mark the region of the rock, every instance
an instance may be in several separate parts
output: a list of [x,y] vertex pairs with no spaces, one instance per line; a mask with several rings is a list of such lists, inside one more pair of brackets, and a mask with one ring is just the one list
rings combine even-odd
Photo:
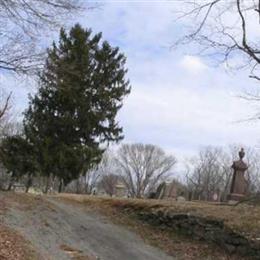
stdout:
[[250,254],[250,249],[248,247],[244,246],[238,246],[236,252],[241,255],[244,256]]
[[186,201],[185,197],[182,196],[178,196],[176,200],[178,201],[176,202],[185,202]]
[[227,244],[225,244],[225,249],[231,254],[235,253],[236,249],[237,248],[233,245]]
[[172,220],[184,220],[188,218],[188,215],[186,214],[178,214],[170,213],[172,214],[169,213],[168,217]]
[[238,236],[234,234],[232,234],[234,235],[229,237],[227,242],[233,245],[240,246],[247,245],[248,243],[247,239],[244,238],[240,236]]
[[224,225],[224,221],[208,217],[203,217],[188,213],[178,213],[171,210],[167,210],[163,208],[152,210],[145,210],[136,214],[143,220],[155,226],[159,226],[162,228],[167,229],[174,230],[179,233],[194,238],[192,239],[208,241],[215,244],[226,250],[230,254],[235,253],[239,255],[254,257],[251,259],[260,259],[260,237],[250,240],[246,236],[246,234],[238,233],[234,231],[230,228]]

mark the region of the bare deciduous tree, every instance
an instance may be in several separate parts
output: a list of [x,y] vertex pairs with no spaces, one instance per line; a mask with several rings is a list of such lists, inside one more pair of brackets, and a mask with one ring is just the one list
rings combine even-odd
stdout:
[[250,158],[248,172],[249,190],[249,192],[255,194],[259,192],[260,192],[260,162],[259,160],[260,156],[259,152],[253,152]]
[[192,195],[192,199],[205,200],[211,200],[214,193],[221,193],[226,195],[228,190],[232,174],[230,166],[231,165],[230,158],[221,148],[215,147],[207,147],[200,150],[198,155],[188,161],[187,168],[187,175],[186,173],[188,187]]
[[83,176],[83,177],[85,181],[85,185],[84,190],[85,188],[85,193],[90,194],[91,194],[93,190],[97,185],[97,184],[101,177],[102,173],[102,172],[99,167],[100,165],[97,166],[97,167],[87,172],[85,176]]
[[[187,184],[188,188],[192,195],[191,199],[206,200],[212,200],[213,193],[219,193],[222,200],[226,200],[229,193],[233,172],[231,168],[232,162],[238,159],[238,152],[242,146],[235,145],[231,145],[227,148],[217,147],[206,147],[200,150],[198,155],[192,158],[187,161],[187,172],[186,170]],[[248,181],[248,193],[251,194],[257,193],[260,189],[259,169],[260,167],[258,152],[254,149],[249,147],[245,147],[246,152],[246,156],[245,160],[249,167],[245,176]]]
[[112,152],[108,150],[103,155],[101,162],[94,168],[86,173],[85,178],[85,192],[90,194],[93,190],[93,188],[95,188],[101,185],[101,189],[102,188],[110,195],[111,192],[109,186],[113,183],[110,183],[111,179],[110,180],[110,176],[114,174],[116,170],[115,169],[114,160]]
[[134,144],[123,144],[119,149],[116,158],[116,162],[119,168],[120,175],[128,190],[129,194],[133,197],[139,198],[143,197],[152,190],[153,190],[158,183],[165,180],[169,175],[172,168],[176,163],[176,158],[170,155],[166,155],[164,151],[160,148],[154,145]]
[[[190,25],[184,36],[179,39],[175,44],[184,44],[197,43],[196,48],[200,54],[212,55],[215,59],[237,68],[250,68],[251,72],[249,76],[259,80],[260,48],[258,37],[259,33],[258,29],[260,21],[260,0],[236,0],[232,1],[220,0],[206,0],[204,1],[184,1],[182,6],[183,8],[178,15],[178,18],[186,20]],[[237,57],[243,58],[238,60]],[[234,63],[234,58],[236,59]]]
[[104,174],[101,178],[99,185],[106,193],[112,197],[116,192],[116,185],[117,185],[119,180],[119,176],[115,174],[111,173]]
[[41,65],[44,46],[38,42],[49,30],[57,26],[60,26],[65,17],[72,14],[76,11],[80,10],[83,2],[79,0],[7,0],[9,1],[1,0],[0,3],[0,37],[1,41],[0,46],[0,69],[11,71],[18,73],[32,73]]

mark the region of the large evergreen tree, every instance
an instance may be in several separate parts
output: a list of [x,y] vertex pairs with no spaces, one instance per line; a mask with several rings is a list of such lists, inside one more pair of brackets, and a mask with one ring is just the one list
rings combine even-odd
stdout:
[[125,78],[126,73],[125,64],[126,59],[119,49],[111,47],[107,41],[101,42],[101,34],[91,36],[91,30],[84,30],[78,23],[70,30],[69,34],[61,28],[59,44],[54,43],[48,51],[48,55],[44,69],[39,78],[39,89],[35,96],[31,97],[29,107],[25,114],[24,122],[26,135],[38,148],[38,159],[41,173],[48,176],[52,174],[59,177],[66,184],[76,178],[94,164],[98,163],[104,150],[104,144],[111,142],[117,142],[123,138],[122,129],[118,124],[116,116],[122,105],[123,98],[130,92],[129,82]]

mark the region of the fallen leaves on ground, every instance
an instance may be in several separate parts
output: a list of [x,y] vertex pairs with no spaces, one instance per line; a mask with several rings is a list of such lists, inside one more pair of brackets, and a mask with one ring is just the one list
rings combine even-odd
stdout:
[[[39,259],[39,257],[37,258],[35,253],[28,243],[27,243],[23,237],[16,232],[5,226],[0,224],[0,260],[28,260]],[[0,216],[5,213],[6,209],[6,202],[7,201],[2,198],[0,198]]]
[[0,225],[0,259],[3,260],[27,260],[36,259],[33,250],[29,247],[24,239],[20,235],[4,226]]

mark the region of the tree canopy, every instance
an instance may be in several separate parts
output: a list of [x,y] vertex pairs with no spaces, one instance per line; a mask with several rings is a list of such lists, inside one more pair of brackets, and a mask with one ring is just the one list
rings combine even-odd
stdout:
[[31,182],[31,178],[37,171],[37,163],[35,159],[35,147],[26,140],[23,136],[19,135],[15,135],[13,136],[8,136],[1,140],[0,153],[0,158],[2,163],[8,172],[11,173],[11,181],[9,185],[9,189],[10,189],[14,180],[26,175],[28,175],[28,179],[27,188],[29,188]]
[[101,33],[92,36],[91,30],[82,28],[78,23],[68,32],[61,28],[59,43],[54,43],[48,50],[48,55],[45,66],[39,77],[39,89],[35,96],[31,97],[29,107],[25,114],[25,132],[29,139],[39,148],[38,159],[41,170],[44,175],[54,174],[67,183],[89,169],[94,164],[98,163],[105,148],[111,142],[118,142],[123,138],[122,129],[116,119],[116,115],[123,104],[123,98],[130,93],[129,81],[125,78],[127,71],[125,67],[126,58],[118,49],[113,47],[106,41],[101,41]]

